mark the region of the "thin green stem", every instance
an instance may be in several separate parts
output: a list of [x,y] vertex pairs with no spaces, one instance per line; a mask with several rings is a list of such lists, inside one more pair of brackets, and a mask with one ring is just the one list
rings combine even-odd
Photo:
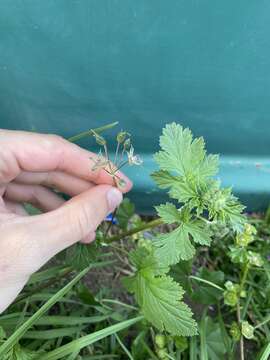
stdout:
[[265,320],[255,326],[254,329],[260,328],[261,327],[270,321],[270,316],[268,316]]
[[249,269],[249,264],[246,264],[244,268],[243,273],[240,284],[240,293],[244,288],[247,277]]
[[116,170],[114,171],[116,172],[120,170],[121,168],[127,164],[128,164],[128,160],[125,161],[121,163],[120,164]]
[[115,151],[114,163],[116,167],[117,165],[117,159],[119,150],[120,144],[121,143],[117,142],[116,153]]
[[125,151],[125,147],[123,145],[123,147],[120,158],[119,163],[120,165],[122,161],[123,160]]
[[121,232],[121,233],[114,236],[112,236],[108,238],[105,237],[105,238],[100,241],[103,241],[105,243],[110,243],[116,241],[118,241],[128,236],[130,236],[143,231],[149,229],[156,227],[163,224],[163,223],[162,219],[156,219],[149,222],[132,229],[125,231]]
[[211,286],[221,291],[225,291],[225,289],[221,287],[214,283],[204,279],[200,278],[196,276],[190,275],[189,278],[209,285],[210,286]]
[[123,350],[126,354],[127,356],[130,360],[134,360],[134,359],[130,352],[125,345],[121,340],[117,333],[114,334],[114,335],[119,344]]
[[[240,342],[240,359],[243,360],[245,359],[244,352],[244,342],[243,335],[241,335]],[[241,326],[241,320],[240,307],[240,303],[238,300],[237,307],[237,318],[239,326]]]
[[128,308],[132,310],[138,311],[139,310],[138,308],[128,304],[122,302],[118,300],[108,299],[103,299],[102,298],[101,303],[107,303],[105,302],[110,303],[122,306]]
[[[249,263],[245,264],[242,274],[240,282],[240,290],[239,292],[241,297],[241,292],[243,291],[247,277],[249,269]],[[244,352],[244,340],[243,335],[241,335],[240,342],[240,356],[241,360],[243,360],[245,359]],[[239,326],[241,326],[241,322],[245,319],[241,319],[240,297],[237,304],[237,318]]]

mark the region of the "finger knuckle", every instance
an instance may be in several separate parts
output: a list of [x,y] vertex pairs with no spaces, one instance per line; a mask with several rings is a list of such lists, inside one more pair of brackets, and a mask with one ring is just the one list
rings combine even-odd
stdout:
[[48,139],[49,139],[53,142],[64,142],[65,140],[62,136],[55,134],[48,134],[47,137],[48,135]]

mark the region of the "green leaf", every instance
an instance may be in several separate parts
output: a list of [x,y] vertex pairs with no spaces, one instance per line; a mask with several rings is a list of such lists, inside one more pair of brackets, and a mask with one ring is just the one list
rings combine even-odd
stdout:
[[139,317],[133,318],[111,326],[74,340],[51,351],[39,357],[39,360],[57,360],[62,358],[66,358],[66,356],[87,346],[95,342],[113,334],[131,326],[139,321],[141,321],[143,317]]
[[[109,313],[104,315],[88,316],[66,316],[58,315],[52,316],[54,315],[43,316],[35,322],[35,326],[70,326],[90,324],[95,323],[99,323],[105,320],[110,318],[112,314]],[[5,325],[5,327],[15,327],[18,321],[18,317],[14,317],[14,318],[4,320],[0,319],[1,324]],[[30,319],[28,315],[26,318],[25,316],[25,321]]]
[[127,230],[128,223],[130,219],[134,214],[135,210],[135,205],[127,198],[125,198],[117,210],[116,215],[116,217],[119,223],[120,228],[125,230],[126,228]]
[[19,344],[16,344],[3,358],[2,360],[31,360],[38,359],[42,354],[42,352],[35,352],[30,350],[26,348],[21,347]]
[[[206,283],[200,282],[196,282],[196,286],[194,291],[192,295],[192,299],[198,303],[201,303],[207,305],[213,304],[217,303],[219,299],[223,297],[223,292],[220,290]],[[202,279],[219,286],[222,286],[224,282],[224,273],[220,271],[211,271],[205,268],[200,268],[196,276]]]
[[152,272],[156,275],[159,275],[167,273],[170,269],[166,266],[165,266],[159,262],[158,261],[154,255],[153,250],[154,249],[150,249],[143,247],[138,247],[138,248],[130,253],[129,257],[130,261],[136,268],[142,270],[140,271],[148,272],[146,271]]
[[200,332],[202,333],[201,340],[203,339],[204,349],[203,347],[204,353],[204,359],[202,356],[201,359],[216,360],[220,360],[225,359],[226,350],[223,339],[221,330],[218,323],[214,322],[210,317],[206,316],[202,318],[200,326]]
[[78,242],[69,248],[67,249],[66,256],[66,263],[67,263],[75,269],[80,271],[88,266],[92,263],[97,260],[98,250],[96,242],[89,244],[83,244]]
[[144,343],[146,335],[146,331],[144,330],[142,331],[139,332],[139,333],[132,342],[132,343],[131,347],[132,355],[136,360],[146,359],[147,357],[147,352],[144,346]]
[[2,326],[0,326],[0,341],[5,338],[6,338],[6,334]]
[[172,266],[171,270],[169,274],[173,277],[174,280],[181,284],[181,285],[184,289],[186,291],[190,294],[192,292],[192,288],[191,284],[190,275],[192,271],[192,264],[193,264],[192,260],[188,260],[190,261],[182,261],[173,266]]
[[260,353],[257,358],[259,360],[269,360],[270,352],[270,343],[269,343],[267,344],[266,344],[262,351]]
[[99,305],[99,302],[97,302],[94,296],[85,284],[81,283],[79,283],[76,289],[77,294],[80,299],[81,299],[84,304],[93,305]]
[[159,216],[163,219],[165,223],[170,224],[171,224],[182,220],[181,214],[177,209],[172,203],[166,203],[155,207]]
[[190,129],[184,129],[179,125],[175,123],[166,125],[166,126],[163,130],[163,134],[160,138],[160,146],[162,150],[155,155],[155,159],[160,166],[161,169],[164,170],[176,172],[181,175],[183,175],[187,172],[193,167],[198,165],[204,157],[205,154],[204,149],[204,143],[202,138],[196,139],[192,142],[193,138]]
[[61,337],[72,337],[83,329],[83,327],[74,326],[69,326],[71,327],[64,328],[62,327],[57,329],[43,330],[31,330],[26,332],[23,337],[25,339],[40,339],[44,340],[53,339]]
[[185,205],[190,211],[195,210],[197,215],[208,214],[209,220],[220,221],[225,225],[229,225],[234,231],[241,232],[245,221],[243,214],[244,207],[232,193],[230,188],[220,189],[220,182],[210,178],[217,174],[219,159],[217,155],[206,155],[204,140],[201,138],[193,138],[192,134],[189,129],[183,129],[179,124],[173,123],[168,125],[163,129],[163,133],[160,139],[160,143],[161,149],[154,157],[161,170],[156,172],[152,176],[157,183],[162,188],[170,188],[169,193],[170,197]]
[[185,178],[183,178],[177,182],[173,184],[171,189],[169,192],[170,197],[174,199],[178,200],[178,202],[183,203],[189,202],[191,200],[195,201],[195,205],[199,206],[199,199],[198,190],[194,184],[190,184]]
[[152,178],[161,189],[165,189],[174,186],[180,179],[181,181],[181,177],[172,175],[167,171],[162,170],[158,170],[151,174],[151,176]]
[[197,333],[195,321],[192,318],[192,313],[188,306],[180,300],[183,298],[183,290],[171,277],[163,275],[156,277],[150,273],[138,272],[136,276],[136,280],[134,283],[134,290],[136,299],[141,308],[145,318],[161,331],[168,331],[171,335],[192,336]]
[[218,163],[218,157],[213,155],[206,157],[205,146],[203,138],[197,138],[193,140],[192,132],[188,129],[183,129],[183,127],[175,123],[167,124],[163,130],[163,134],[160,138],[160,146],[162,150],[156,154],[154,158],[162,170],[175,172],[182,176],[192,174],[196,174],[202,177],[209,177],[215,175],[218,169],[217,167]]
[[180,285],[175,282],[170,276],[162,275],[156,275],[158,271],[152,256],[151,253],[148,257],[145,255],[141,258],[142,254],[141,250],[138,249],[132,252],[131,259],[132,263],[137,267],[137,271],[128,284],[129,290],[134,293],[137,301],[140,306],[145,318],[161,331],[167,331],[173,335],[188,336],[196,335],[196,323],[192,318],[192,313],[188,306],[181,301],[184,292]]
[[219,157],[220,156],[211,154],[207,156],[206,156],[203,162],[199,165],[198,172],[199,173],[201,177],[206,178],[211,177],[217,174],[218,169],[219,165]]
[[154,244],[156,247],[155,255],[159,261],[168,266],[177,263],[180,259],[184,260],[188,260],[192,258],[195,253],[195,249],[191,242],[189,238],[189,234],[186,230],[183,225],[177,228],[169,233],[161,234],[157,236],[154,240]]
[[[156,249],[155,254],[159,261],[163,264],[167,266],[172,264],[176,264],[180,260],[188,260],[192,258],[195,253],[195,249],[190,240],[193,239],[193,241],[202,245],[210,245],[211,241],[211,232],[208,226],[201,220],[194,220],[185,222],[180,225],[174,230],[169,233],[161,234],[156,237],[153,242]],[[172,216],[172,211],[169,215]]]

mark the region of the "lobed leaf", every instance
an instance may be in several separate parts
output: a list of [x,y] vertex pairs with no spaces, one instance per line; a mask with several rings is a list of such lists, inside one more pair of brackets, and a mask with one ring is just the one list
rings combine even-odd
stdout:
[[165,275],[159,276],[155,276],[149,272],[147,273],[139,271],[133,281],[133,292],[135,293],[135,297],[142,310],[142,312],[146,319],[161,331],[168,331],[171,335],[192,336],[197,334],[196,323],[192,317],[192,313],[189,307],[181,301],[184,292],[180,285],[173,281],[171,277]]

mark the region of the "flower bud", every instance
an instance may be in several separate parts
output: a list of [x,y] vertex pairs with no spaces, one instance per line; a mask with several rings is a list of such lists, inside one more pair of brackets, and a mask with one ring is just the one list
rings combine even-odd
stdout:
[[262,267],[264,263],[264,262],[260,254],[256,253],[257,252],[248,251],[248,260],[250,264],[258,267]]
[[164,335],[160,334],[157,334],[155,337],[155,343],[157,346],[157,347],[161,349],[165,347],[166,343],[166,339]]
[[243,336],[247,339],[252,339],[254,336],[254,328],[251,324],[250,325],[248,321],[243,321],[242,324],[241,331]]
[[123,143],[128,135],[130,135],[125,131],[120,131],[117,135],[116,139],[118,143]]
[[168,359],[168,357],[165,349],[160,349],[157,351],[157,355],[159,359],[163,360]]
[[233,322],[229,331],[230,334],[232,338],[235,342],[238,342],[240,340],[241,336],[241,332],[239,327],[237,323],[235,322]]
[[95,138],[95,139],[97,143],[97,144],[102,146],[106,145],[106,141],[105,138],[100,135],[93,130],[92,129],[92,133]]

